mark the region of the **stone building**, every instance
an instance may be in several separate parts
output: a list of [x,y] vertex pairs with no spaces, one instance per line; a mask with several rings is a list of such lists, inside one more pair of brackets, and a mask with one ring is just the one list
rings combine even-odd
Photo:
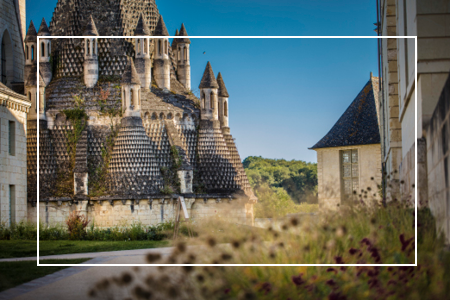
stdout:
[[[413,0],[409,1],[391,0],[379,0],[379,15],[378,35],[386,36],[417,36],[417,58],[413,39],[390,38],[381,40],[379,47],[380,70],[382,74],[380,105],[380,125],[383,167],[386,174],[386,195],[391,199],[415,200],[415,189],[417,188],[419,206],[428,206],[436,217],[438,230],[444,233],[450,243],[450,181],[448,173],[449,165],[449,106],[448,81],[450,66],[450,4],[446,1]],[[419,186],[415,187],[415,175],[417,170]],[[415,150],[417,146],[417,166],[415,162]],[[419,119],[415,122],[415,110]],[[417,108],[414,102],[417,93]],[[414,78],[417,70],[417,82]]]
[[25,33],[25,1],[3,0],[0,3],[0,38],[1,42],[0,49],[1,56],[0,63],[0,155],[1,159],[0,170],[0,222],[9,225],[26,220],[27,212],[26,182],[27,178],[26,167],[26,147],[27,117],[31,104],[27,97],[23,95],[24,89],[24,78],[23,69],[25,60],[24,55],[23,37]]
[[340,118],[327,134],[311,148],[317,152],[318,174],[318,200],[320,208],[334,209],[343,204],[351,204],[356,201],[362,200],[367,201],[380,201],[378,187],[381,181],[381,159],[377,109],[378,101],[378,77],[373,77],[371,72],[370,79]]
[[[149,225],[173,219],[178,195],[184,196],[190,214],[193,218],[218,215],[250,224],[253,218],[253,204],[256,200],[250,187],[228,124],[229,96],[221,74],[216,78],[209,61],[199,86],[200,100],[191,92],[190,61],[190,42],[184,23],[170,46],[168,31],[154,1],[108,1],[100,6],[90,0],[58,1],[49,28],[43,20],[38,33],[30,23],[25,47],[40,47],[39,67],[40,71],[39,84],[40,105],[32,95],[33,107],[39,107],[39,114],[29,115],[28,150],[28,219],[36,221],[36,208],[39,204],[40,220],[49,223],[64,221],[72,210],[85,214],[99,226],[123,225],[138,221]],[[85,36],[77,39],[45,39],[51,35]],[[36,191],[37,154],[40,158],[39,173],[39,200]],[[31,75],[38,64],[27,62],[26,75]],[[40,151],[36,149],[37,123],[39,121]],[[27,91],[36,90],[36,81],[26,83]],[[97,36],[130,36],[124,39],[102,38]],[[35,44],[35,36],[40,36],[40,45]]]

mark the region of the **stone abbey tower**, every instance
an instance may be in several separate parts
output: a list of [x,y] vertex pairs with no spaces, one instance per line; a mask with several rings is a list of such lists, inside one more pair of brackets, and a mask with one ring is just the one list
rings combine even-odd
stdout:
[[[100,227],[139,221],[145,224],[153,224],[173,218],[177,196],[184,196],[192,218],[217,215],[236,218],[241,222],[248,222],[252,219],[253,203],[257,200],[251,189],[228,125],[229,96],[221,73],[216,77],[209,61],[199,85],[200,100],[192,93],[190,70],[190,41],[183,23],[176,36],[185,36],[169,42],[169,34],[154,0],[114,0],[97,2],[84,0],[58,0],[49,28],[43,19],[38,31],[31,22],[25,41],[26,62],[25,71],[25,93],[33,104],[28,119],[27,151],[28,159],[28,214],[30,220],[35,220],[38,203],[41,222],[61,222],[74,210],[87,215]],[[80,38],[44,39],[47,36],[84,36]],[[39,158],[39,200],[36,188],[38,154]],[[40,150],[37,154],[37,122],[39,122]],[[97,36],[130,36],[130,38],[106,39]],[[36,58],[38,46],[40,52],[38,77]],[[42,38],[37,45],[37,35]]]

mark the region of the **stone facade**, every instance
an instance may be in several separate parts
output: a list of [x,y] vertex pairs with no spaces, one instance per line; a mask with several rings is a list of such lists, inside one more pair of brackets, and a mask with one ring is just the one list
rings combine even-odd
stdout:
[[[385,137],[382,141],[383,159],[387,173],[398,169],[400,183],[398,193],[400,198],[415,200],[415,192],[417,188],[419,206],[429,206],[437,220],[439,229],[445,233],[449,242],[450,236],[447,224],[450,213],[448,209],[448,193],[445,184],[445,151],[441,153],[446,141],[439,137],[445,130],[445,106],[438,105],[442,90],[447,79],[450,66],[450,4],[446,1],[438,1],[416,0],[408,1],[382,0],[378,9],[380,13],[379,35],[388,36],[396,35],[405,36],[417,36],[418,53],[416,58],[413,39],[381,39],[380,67],[384,78],[382,88],[383,97],[380,103],[380,110],[384,112],[384,116],[381,120],[381,127]],[[415,114],[417,109],[418,121],[416,125]],[[415,173],[417,172],[417,186],[415,186]],[[391,93],[398,94],[398,101]],[[418,154],[416,166],[415,148]],[[417,108],[414,100],[417,93]],[[417,83],[415,79],[416,70],[417,74]],[[415,68],[417,59],[417,70]]]
[[[102,7],[79,0],[58,1],[49,29],[51,35],[84,35],[85,39],[52,39],[51,50],[53,60],[51,82],[46,82],[42,73],[39,78],[40,85],[45,89],[40,98],[44,113],[29,117],[29,122],[34,129],[39,121],[40,131],[30,131],[28,135],[29,174],[28,183],[29,219],[35,221],[36,208],[38,203],[40,217],[46,223],[61,222],[74,210],[84,213],[98,225],[104,227],[140,221],[144,224],[153,224],[173,219],[174,200],[183,195],[192,206],[193,218],[220,215],[231,215],[241,222],[252,224],[254,196],[249,184],[227,122],[220,122],[224,115],[228,118],[228,93],[226,100],[226,112],[219,116],[218,86],[205,86],[216,80],[209,61],[205,71],[209,79],[200,83],[200,89],[210,97],[213,88],[215,92],[208,108],[202,107],[201,101],[191,91],[189,40],[183,23],[178,35],[183,36],[169,44],[168,31],[154,1],[129,1],[125,7],[121,1],[110,1]],[[40,134],[40,183],[40,198],[36,197],[36,144],[31,142]],[[29,47],[34,45],[36,36],[46,36],[41,31],[47,28],[44,19],[38,33],[31,24],[25,41]],[[86,119],[70,119],[67,111],[80,104],[86,115]],[[130,35],[131,39],[98,39],[98,35]],[[75,143],[71,139],[80,124],[84,125]],[[36,65],[35,61],[26,62],[31,75]],[[30,89],[36,84],[36,76],[26,82]],[[58,185],[63,179],[69,183],[64,186]]]
[[[337,209],[341,204],[362,200],[366,202],[381,201],[379,187],[381,183],[381,155],[377,108],[378,104],[378,78],[371,75],[369,81],[332,128],[329,133],[311,148],[317,152],[318,176],[318,201],[321,209]],[[346,152],[350,154],[349,165],[345,159]]]
[[27,220],[27,142],[26,138],[27,130],[27,115],[30,110],[31,103],[24,95],[24,66],[25,62],[23,41],[25,32],[25,0],[1,0],[0,5],[0,52],[2,56],[0,63],[0,153],[1,160],[0,171],[0,222],[8,225],[18,222]]

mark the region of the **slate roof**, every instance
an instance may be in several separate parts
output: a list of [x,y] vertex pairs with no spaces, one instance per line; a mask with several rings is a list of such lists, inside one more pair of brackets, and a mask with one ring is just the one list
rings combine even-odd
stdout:
[[318,142],[312,147],[310,149],[358,145],[375,144],[380,143],[380,138],[374,92],[372,80],[378,80],[377,76],[372,78],[364,87],[329,132]]
[[166,26],[163,19],[161,14],[157,24],[155,28],[154,35],[155,36],[169,36],[169,34],[167,30]]
[[218,96],[221,97],[229,97],[229,95],[228,93],[221,74],[219,71],[217,78],[217,82],[219,86]]
[[46,22],[45,19],[46,18],[43,18],[41,23],[40,26],[39,31],[37,35],[40,36],[49,36],[51,35]]
[[94,21],[92,15],[90,15],[90,19],[89,19],[85,29],[83,33],[83,36],[97,36],[99,35]]
[[135,31],[135,36],[149,36],[150,34],[150,30],[143,18],[143,15],[141,14],[138,21]]
[[133,62],[132,58],[129,58],[123,74],[122,77],[121,83],[126,84],[139,84],[140,86],[141,82],[140,79]]
[[[179,36],[188,36],[187,32],[185,28],[184,23],[182,23],[181,28],[179,34]],[[179,39],[178,39],[177,43],[181,43],[190,44],[191,42],[189,38],[181,38]]]
[[36,29],[32,21],[30,21],[30,24],[28,29],[27,34],[25,38],[25,43],[30,42],[36,42],[37,40],[37,34]]
[[214,75],[210,62],[208,60],[202,79],[200,83],[199,88],[219,88],[219,86]]

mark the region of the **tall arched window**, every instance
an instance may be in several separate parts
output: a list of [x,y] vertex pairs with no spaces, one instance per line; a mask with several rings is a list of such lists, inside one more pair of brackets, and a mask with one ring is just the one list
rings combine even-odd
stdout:
[[[27,46],[25,47],[26,51],[26,58],[28,61],[29,57],[29,47]],[[3,50],[3,47],[2,48]]]
[[41,42],[41,57],[45,57],[45,46],[44,42]]
[[225,100],[224,105],[224,116],[228,116],[228,110],[227,103]]
[[168,54],[168,42],[166,39],[165,44],[165,54]]
[[202,100],[202,105],[203,109],[206,109],[206,96],[204,92],[202,92],[202,98],[201,96]]
[[141,50],[140,52],[141,48],[141,44],[140,39],[138,39],[137,44],[137,53],[140,54]]
[[133,89],[130,89],[130,93],[131,97],[130,101],[130,105],[134,105],[134,104]]
[[34,50],[35,52],[34,45],[32,45],[31,48],[31,60],[34,61],[35,59]]
[[90,53],[90,41],[88,38],[86,41],[86,54],[89,55]]
[[160,38],[158,41],[158,52],[161,56],[162,52],[162,44]]
[[182,58],[181,53],[181,47],[178,47],[177,56],[178,57],[177,60],[181,60],[181,56]]
[[214,109],[214,101],[213,98],[214,100],[213,96],[213,92],[211,92],[210,95],[210,108],[213,109]]
[[51,42],[48,42],[47,47],[47,55],[50,56],[51,52]]

